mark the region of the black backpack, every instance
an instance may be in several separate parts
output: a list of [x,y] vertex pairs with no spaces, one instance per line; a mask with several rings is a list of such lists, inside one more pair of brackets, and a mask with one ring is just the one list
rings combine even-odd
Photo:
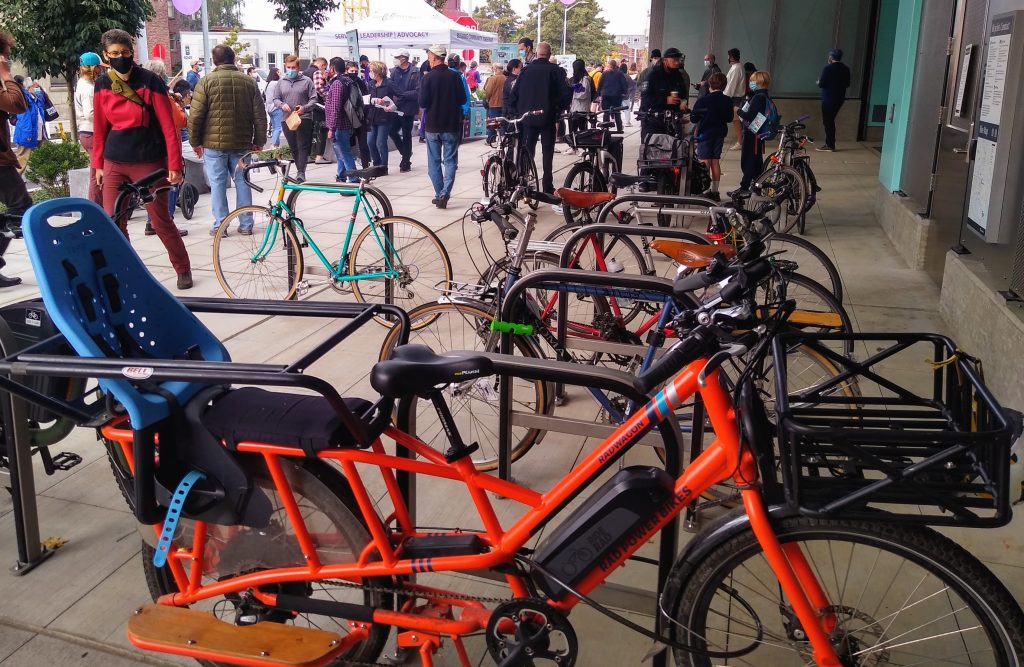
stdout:
[[347,94],[338,113],[345,113],[353,129],[358,129],[365,125],[367,120],[367,113],[360,87],[354,82],[350,81],[347,85]]

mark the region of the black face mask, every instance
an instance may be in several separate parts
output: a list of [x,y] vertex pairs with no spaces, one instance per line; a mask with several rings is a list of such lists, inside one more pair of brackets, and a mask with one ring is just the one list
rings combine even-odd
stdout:
[[112,69],[121,74],[128,74],[132,69],[134,65],[134,60],[130,57],[121,56],[114,58],[110,58],[109,63]]

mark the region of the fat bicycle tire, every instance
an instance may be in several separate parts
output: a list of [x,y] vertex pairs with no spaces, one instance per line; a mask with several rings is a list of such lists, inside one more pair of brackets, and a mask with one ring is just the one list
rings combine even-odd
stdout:
[[[304,265],[300,240],[291,224],[272,213],[270,209],[260,206],[247,206],[236,209],[227,215],[221,223],[213,240],[214,269],[218,281],[226,294],[232,298],[279,300],[289,300],[296,297],[297,289],[303,275]],[[253,235],[238,234],[240,219],[243,214],[253,215]],[[262,258],[254,259],[260,250],[266,251]]]
[[[372,540],[348,484],[339,472],[324,461],[307,458],[287,458],[280,461],[304,519],[319,534],[331,532],[327,537],[343,538],[344,542],[331,542],[330,563],[339,563],[337,544],[350,545],[356,559]],[[221,568],[225,560],[239,563],[241,572],[284,566],[288,563],[260,563],[269,555],[302,561],[301,552],[290,553],[298,548],[295,536],[284,533],[276,538],[269,529],[252,530],[239,526],[225,528],[225,540],[217,543],[221,560],[216,567]],[[323,592],[327,600],[336,600],[339,595],[348,595],[351,602],[385,610],[394,609],[394,596],[383,592],[332,587],[315,581],[310,584],[281,582],[262,589],[266,591],[308,596]],[[391,627],[374,624],[368,628],[368,638],[331,663],[330,667],[341,667],[353,661],[372,662],[379,656],[387,641]],[[149,592],[154,600],[179,590],[168,566],[157,568],[153,563],[154,549],[143,541],[141,553],[143,568]],[[294,623],[344,634],[350,626],[346,620],[325,616],[265,610],[266,618],[260,622]],[[270,527],[278,530],[290,525],[267,470],[256,457],[246,464],[255,485],[267,493],[274,505]],[[224,621],[235,623],[235,601],[229,596],[215,598],[212,611]],[[389,578],[365,579],[366,584],[386,588],[394,587]],[[222,581],[238,573],[217,571]],[[192,522],[184,519],[180,531],[187,533]],[[198,661],[202,664],[219,667],[223,663]],[[196,606],[208,611],[209,600]],[[208,543],[217,539],[211,536]]]
[[[457,350],[498,352],[499,336],[490,331],[490,324],[494,317],[493,311],[484,304],[452,303],[430,303],[417,307],[408,313],[413,326],[409,342],[423,344],[440,354]],[[449,385],[443,391],[465,441],[478,443],[480,447],[471,457],[479,471],[492,471],[498,467],[498,447],[497,376],[479,379],[468,385]],[[449,444],[430,401],[414,396],[399,399],[396,411],[397,423],[410,434],[443,451]],[[538,415],[549,415],[553,408],[553,391],[549,382],[512,378],[513,401],[520,409]],[[511,462],[518,460],[543,438],[545,431],[540,429],[513,427],[513,444],[510,455]],[[521,335],[514,335],[512,339],[515,354],[528,358],[543,358],[535,340]],[[386,336],[381,349],[380,360],[390,359],[398,343],[399,327],[394,327]],[[484,413],[479,419],[487,419],[488,425],[478,423],[477,413]],[[428,322],[429,326],[416,326],[418,321]],[[494,382],[484,386],[481,382]]]
[[[380,303],[399,306],[407,311],[437,299],[436,284],[451,282],[452,272],[451,261],[443,244],[436,234],[425,225],[411,218],[399,216],[390,216],[365,227],[354,240],[350,253],[349,273],[356,276],[362,273],[374,273],[384,269],[385,259],[380,243],[394,244],[400,260],[399,270],[402,275],[398,278],[372,278],[351,280],[354,298],[361,303]],[[378,323],[389,327],[394,323],[388,315],[374,316]],[[424,319],[413,327],[422,327],[431,323]],[[400,235],[395,231],[400,229],[406,229]]]
[[[828,597],[838,624],[834,635],[843,664],[870,665],[924,664],[932,665],[975,664],[1019,667],[1024,653],[1024,614],[1008,590],[982,563],[958,544],[928,528],[886,522],[884,512],[874,521],[792,517],[771,522],[780,544],[799,546]],[[679,560],[670,574],[666,590],[680,592],[668,612],[676,640],[697,652],[674,649],[675,664],[690,667],[707,667],[724,664],[724,658],[706,652],[735,652],[752,648],[737,664],[787,666],[812,664],[807,642],[793,636],[790,609],[752,531],[747,527],[737,534],[723,537],[703,552],[711,555],[696,562]],[[752,636],[762,630],[762,642]]]

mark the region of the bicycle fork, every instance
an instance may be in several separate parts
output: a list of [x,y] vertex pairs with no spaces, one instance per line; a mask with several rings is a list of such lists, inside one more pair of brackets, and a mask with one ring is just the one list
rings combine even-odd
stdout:
[[741,493],[746,512],[750,519],[751,527],[764,552],[765,557],[778,579],[783,592],[790,603],[811,647],[814,660],[820,667],[843,667],[827,634],[836,628],[835,614],[820,611],[829,609],[830,603],[813,570],[797,543],[782,545],[771,526],[759,489],[744,489]]

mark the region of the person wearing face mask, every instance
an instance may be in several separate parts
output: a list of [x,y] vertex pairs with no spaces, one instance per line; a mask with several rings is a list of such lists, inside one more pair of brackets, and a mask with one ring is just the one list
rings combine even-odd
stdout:
[[761,173],[763,166],[764,141],[758,136],[759,128],[753,124],[760,117],[767,117],[774,104],[769,93],[771,82],[770,73],[763,71],[756,71],[751,74],[749,86],[751,97],[737,113],[744,125],[741,153],[741,161],[742,177],[739,190],[728,192],[729,196],[748,193],[752,183]]
[[731,48],[728,52],[729,69],[726,76],[727,82],[723,94],[731,99],[734,107],[734,118],[733,125],[735,132],[735,143],[729,150],[736,150],[741,148],[743,129],[739,117],[735,112],[742,107],[746,100],[745,98],[747,87],[746,79],[739,49]]
[[[102,71],[100,58],[97,53],[90,52],[80,55],[79,78],[76,84],[74,96],[79,142],[87,154],[91,153],[93,145],[93,127],[94,105],[93,100],[95,92],[96,79]],[[90,180],[88,198],[101,206],[103,205],[101,189],[95,180],[94,170],[90,167]]]
[[[368,144],[368,138],[369,128],[367,123],[363,123],[358,129],[354,130],[354,139],[358,149],[361,166],[364,170],[370,166],[371,159],[371,155]],[[356,63],[352,62],[346,62],[346,75],[359,89],[361,95],[366,96],[369,91],[369,86],[364,80]]]
[[[658,65],[640,86],[641,101],[640,111],[654,113],[667,110],[679,110],[687,108],[687,98],[689,86],[689,79],[682,68],[684,56],[676,47],[666,49]],[[645,118],[641,124],[641,136],[645,138],[649,133],[664,133],[667,129],[661,120],[653,118]]]
[[694,89],[698,91],[697,98],[698,100],[710,93],[709,83],[710,77],[716,73],[721,73],[721,69],[717,64],[714,54],[709,53],[704,56],[704,65],[705,69],[702,74],[700,82],[693,85]]
[[194,90],[200,79],[200,70],[203,63],[200,59],[195,59],[191,62],[189,71],[186,75],[186,80],[192,88]]
[[[317,102],[317,97],[312,80],[302,74],[299,70],[299,58],[293,54],[286,57],[284,63],[284,75],[275,91],[272,103],[274,108],[283,110],[286,122],[283,131],[295,162],[296,170],[295,178],[300,182],[305,181],[305,173],[311,147],[313,129],[312,125],[311,110]],[[287,119],[293,112],[298,114],[301,122],[297,129],[293,130],[287,126]]]
[[518,54],[524,68],[536,58],[536,54],[534,48],[533,40],[527,37],[523,37],[518,42]]
[[824,68],[817,83],[821,91],[821,99],[822,117],[825,134],[825,140],[823,145],[815,149],[819,151],[836,151],[836,128],[835,121],[838,113],[845,101],[846,91],[850,85],[851,78],[850,69],[841,61],[843,54],[842,49],[831,49],[828,55],[827,64]]
[[[136,65],[134,61],[134,40],[126,31],[115,29],[104,32],[101,38],[103,54],[111,68],[97,79],[94,101],[94,134],[91,160],[97,182],[102,188],[104,207],[109,215],[115,216],[114,205],[122,183],[137,180],[161,168],[169,170],[166,179],[155,184],[156,192],[154,200],[146,205],[154,230],[166,249],[177,276],[177,287],[182,290],[191,288],[193,284],[188,254],[178,230],[168,212],[168,191],[160,187],[181,183],[183,166],[180,135],[174,124],[174,115],[167,87],[157,75]],[[126,216],[119,216],[118,223],[123,233],[128,237]]]
[[[9,119],[25,111],[27,102],[20,85],[13,79],[10,69],[11,51],[14,41],[10,33],[0,31],[0,201],[12,215],[20,215],[33,204],[24,182],[18,172],[19,162],[11,147]],[[12,234],[2,233],[0,237],[0,269],[6,264],[3,255],[11,241]],[[0,288],[11,287],[22,283],[21,278],[0,275]]]
[[401,158],[399,168],[400,172],[411,172],[412,140],[412,129],[416,114],[419,108],[419,90],[421,83],[420,69],[411,65],[409,51],[403,50],[396,55],[397,65],[390,70],[390,84],[396,96],[395,102],[402,115],[394,114],[390,138],[397,148]]

